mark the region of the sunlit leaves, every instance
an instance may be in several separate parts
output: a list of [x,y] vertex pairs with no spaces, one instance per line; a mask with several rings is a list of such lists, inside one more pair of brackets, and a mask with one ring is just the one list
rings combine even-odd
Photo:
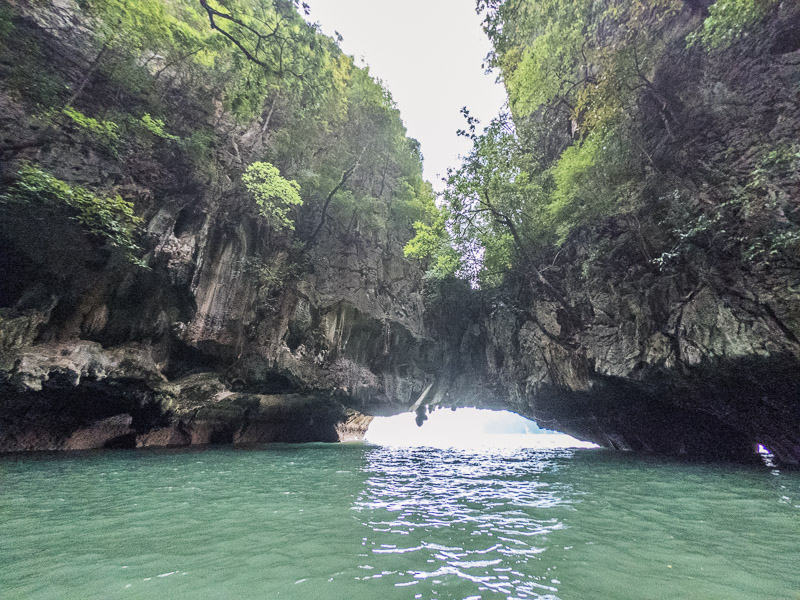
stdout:
[[779,0],[718,0],[709,7],[709,15],[705,20],[702,29],[689,37],[690,44],[699,42],[708,49],[724,49],[743,36],[760,22],[779,4]]
[[522,148],[508,115],[502,115],[490,123],[483,133],[478,133],[478,121],[463,109],[468,126],[460,133],[473,141],[473,148],[459,167],[448,172],[445,190],[441,196],[441,207],[433,224],[415,223],[416,235],[406,247],[406,255],[428,259],[432,276],[455,274],[471,281],[473,285],[493,286],[498,284],[517,256],[526,254],[535,243],[531,238],[535,229],[536,202],[541,202],[542,177],[547,178],[546,174],[532,174],[529,169],[531,155]]
[[547,208],[547,223],[562,241],[575,226],[584,225],[604,216],[629,209],[624,185],[635,172],[629,164],[629,148],[614,129],[594,129],[584,140],[567,148],[549,171],[555,185]]
[[[413,221],[428,219],[434,195],[422,177],[419,144],[408,139],[398,110],[384,86],[339,49],[336,40],[324,35],[303,17],[308,5],[290,0],[78,0],[84,22],[88,24],[95,46],[91,66],[71,89],[80,95],[73,104],[91,115],[118,114],[120,151],[146,148],[181,155],[204,181],[224,181],[231,165],[223,160],[233,145],[237,164],[251,164],[241,179],[269,226],[293,233],[306,242],[327,218],[327,211],[337,229],[389,233],[403,243],[410,237]],[[120,104],[111,111],[98,111],[89,95],[95,72],[115,84]],[[92,133],[104,123],[72,108],[74,115],[59,115],[73,128]]]
[[574,91],[578,90],[588,77],[584,64],[588,43],[591,39],[590,20],[593,3],[589,0],[583,0],[576,2],[540,2],[528,8],[527,14],[531,20],[535,34],[528,44],[521,48],[515,48],[507,53],[500,62],[509,94],[511,108],[515,114],[524,115],[531,113],[540,106],[559,98],[569,99]]
[[[4,205],[14,210],[29,208],[41,215],[64,215],[77,224],[85,234],[104,241],[108,246],[121,250],[132,262],[138,262],[139,248],[135,240],[141,219],[134,214],[134,205],[117,194],[105,196],[97,194],[83,187],[72,185],[35,166],[27,165],[18,172],[16,180],[7,191],[0,195],[0,208]],[[53,223],[45,223],[45,226],[53,226]]]
[[179,137],[168,133],[165,129],[165,124],[162,119],[154,118],[148,113],[145,113],[139,121],[146,130],[153,135],[161,139],[174,142],[180,140]]
[[478,7],[485,12],[484,27],[495,47],[490,64],[499,68],[509,94],[510,106],[515,117],[523,118],[539,110],[558,111],[568,116],[584,129],[603,123],[608,116],[615,117],[633,95],[663,49],[661,37],[669,20],[683,7],[680,0],[622,0],[600,3],[589,0],[509,0],[503,2],[489,2],[482,0]]
[[258,206],[259,213],[271,227],[277,230],[284,229],[294,229],[294,225],[289,215],[293,207],[302,205],[302,200],[299,193],[300,187],[297,182],[283,178],[275,166],[266,162],[255,162],[249,166],[242,176],[242,180]]

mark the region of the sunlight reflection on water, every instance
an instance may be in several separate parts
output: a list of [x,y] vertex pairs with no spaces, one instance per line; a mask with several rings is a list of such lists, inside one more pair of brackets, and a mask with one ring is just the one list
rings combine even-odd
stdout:
[[647,460],[603,450],[483,446],[456,448],[405,447],[358,444],[304,444],[258,448],[89,453],[0,457],[0,597],[17,599],[60,600],[65,597],[98,600],[106,598],[192,600],[280,598],[310,600],[511,599],[736,600],[794,598],[800,585],[797,563],[797,526],[800,480],[795,472],[719,465],[693,465]]
[[[564,528],[564,522],[551,509],[567,509],[576,496],[570,484],[543,481],[537,475],[558,470],[558,460],[568,460],[572,451],[568,449],[534,450],[508,444],[502,447],[492,446],[452,449],[378,447],[369,452],[367,470],[373,475],[366,481],[366,488],[354,504],[354,509],[363,513],[373,535],[363,541],[373,559],[367,566],[379,570],[387,555],[400,556],[415,568],[395,570],[391,576],[395,586],[413,586],[425,581],[436,586],[459,586],[455,580],[469,581],[485,594],[508,597],[553,599],[557,590],[547,578],[526,569],[527,575],[513,565],[524,565],[547,550],[547,535]],[[489,437],[550,438],[549,444],[568,436],[560,434]]]

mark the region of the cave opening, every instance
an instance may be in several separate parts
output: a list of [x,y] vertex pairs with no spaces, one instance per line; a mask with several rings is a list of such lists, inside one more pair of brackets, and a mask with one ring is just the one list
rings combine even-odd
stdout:
[[444,407],[432,409],[428,408],[386,417],[375,417],[366,432],[365,439],[368,443],[384,446],[425,446],[441,448],[496,447],[567,448],[596,448],[595,444],[582,441],[563,433],[540,428],[536,422],[509,411],[489,409]]
[[761,443],[757,443],[755,446],[755,451],[765,466],[772,468],[776,468],[777,465],[775,461],[775,457],[773,452],[765,445]]

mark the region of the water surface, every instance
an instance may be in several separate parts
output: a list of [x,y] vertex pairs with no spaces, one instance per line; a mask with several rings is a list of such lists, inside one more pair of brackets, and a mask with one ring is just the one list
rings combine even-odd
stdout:
[[648,599],[800,599],[800,474],[767,469],[651,462],[601,450],[496,448],[479,450],[310,444],[241,450],[228,448],[199,451],[136,451],[0,457],[0,596],[5,599],[271,598],[360,600],[513,598],[641,600]]

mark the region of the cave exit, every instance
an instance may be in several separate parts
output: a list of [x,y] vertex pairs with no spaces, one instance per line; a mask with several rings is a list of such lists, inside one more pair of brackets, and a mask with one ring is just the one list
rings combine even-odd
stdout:
[[420,419],[420,412],[409,412],[387,417],[376,417],[369,426],[365,438],[368,443],[386,446],[474,447],[510,447],[559,448],[573,447],[594,448],[594,444],[582,441],[563,433],[541,429],[536,422],[511,412],[471,408],[427,410],[424,419]]

